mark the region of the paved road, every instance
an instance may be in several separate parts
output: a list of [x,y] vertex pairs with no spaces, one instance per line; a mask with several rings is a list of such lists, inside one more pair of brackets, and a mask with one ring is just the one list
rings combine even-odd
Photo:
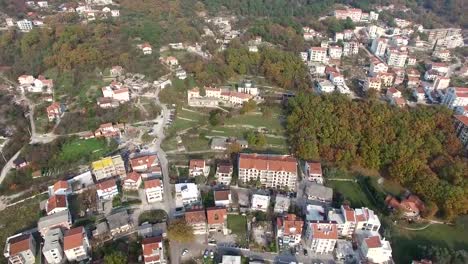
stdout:
[[21,151],[20,149],[15,155],[11,157],[2,169],[1,171],[0,178],[0,184],[1,184],[7,175],[9,171],[13,168],[13,162],[19,155]]

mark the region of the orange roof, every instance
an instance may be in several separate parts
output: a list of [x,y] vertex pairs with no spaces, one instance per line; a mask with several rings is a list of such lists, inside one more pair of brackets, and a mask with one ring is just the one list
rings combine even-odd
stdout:
[[55,183],[54,182],[53,188],[54,192],[55,192],[61,189],[68,189],[69,187],[68,182],[63,180],[60,180]]
[[214,197],[215,201],[219,201],[228,200],[229,198],[230,190],[216,190],[218,191],[214,191]]
[[461,122],[466,126],[468,126],[468,117],[463,115],[455,115],[454,117]]
[[104,181],[97,184],[97,188],[100,190],[105,190],[116,186],[116,181],[114,179],[110,179],[105,181]]
[[313,222],[309,224],[311,225],[313,232],[313,238],[316,239],[337,239],[338,237],[337,224],[332,222],[322,222],[316,221],[318,222]]
[[394,94],[399,92],[396,88],[392,87],[388,89],[388,92]]
[[309,174],[318,174],[322,175],[322,170],[321,163],[317,162],[308,162],[309,170]]
[[60,109],[60,104],[57,102],[53,102],[51,105],[46,108],[47,113],[48,112],[52,112],[56,110],[56,109]]
[[191,169],[204,168],[205,166],[205,160],[195,159],[191,159],[189,162],[189,168]]
[[144,188],[146,189],[159,187],[163,184],[162,183],[160,179],[150,179],[152,180],[148,180],[144,182]]
[[377,248],[382,246],[381,241],[379,236],[371,236],[373,237],[369,237],[365,239],[364,240],[364,241],[367,245],[368,248]]
[[301,218],[298,217],[294,214],[289,214],[285,216],[277,218],[277,226],[283,228],[284,235],[288,235],[301,234],[302,232],[302,228],[304,223]]
[[157,254],[155,254],[155,251],[162,247],[162,237],[149,237],[151,238],[147,238],[143,239],[142,243],[143,253],[145,260],[145,262],[149,262],[153,260],[159,260],[160,256]]
[[14,256],[17,255],[17,254],[30,249],[30,242],[31,236],[30,234],[26,234],[11,239],[9,240],[10,246],[10,256]]
[[84,232],[84,228],[82,227],[78,227],[68,230],[64,236],[64,250],[68,250],[80,247],[83,245],[83,240],[85,235]]
[[356,221],[355,217],[355,213],[353,209],[346,205],[347,206],[343,206],[343,208],[345,212],[344,216],[345,216],[346,221],[354,222]]
[[207,220],[208,224],[223,224],[226,216],[227,215],[227,211],[226,208],[212,207],[214,208],[207,208],[206,212],[207,214]]
[[141,175],[138,173],[134,171],[132,172],[127,174],[127,176],[125,180],[131,180],[135,182],[136,182],[140,179]]
[[254,169],[258,170],[279,171],[285,171],[293,173],[297,173],[297,160],[291,156],[285,155],[279,155],[257,154],[248,154],[242,153],[239,157],[239,169]]
[[191,209],[185,212],[185,219],[188,224],[197,224],[202,222],[206,223],[206,221],[205,210],[200,208],[201,209]]
[[62,208],[67,207],[67,197],[64,195],[55,195],[51,197],[50,197],[47,202],[47,209],[46,207],[47,212],[49,212],[57,208]]
[[154,164],[157,159],[157,156],[155,155],[149,155],[145,156],[133,158],[130,161],[132,167],[136,167],[138,166],[145,165],[145,163],[148,168],[150,167]]

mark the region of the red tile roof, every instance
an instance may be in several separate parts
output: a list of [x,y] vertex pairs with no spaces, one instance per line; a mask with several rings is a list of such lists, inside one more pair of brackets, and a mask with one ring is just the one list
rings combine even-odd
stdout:
[[204,168],[205,166],[205,160],[195,159],[191,159],[189,162],[189,168],[191,169]]
[[162,183],[160,179],[150,179],[152,180],[148,180],[144,182],[144,188],[146,189],[159,187],[163,184]]
[[64,195],[55,195],[51,197],[50,197],[47,202],[47,207],[46,209],[48,213],[53,210],[57,208],[62,208],[67,207],[67,197]]
[[207,216],[207,220],[208,224],[223,224],[227,216],[227,212],[226,208],[212,207],[214,208],[209,208],[206,210]]
[[308,162],[309,170],[309,174],[318,174],[322,175],[322,170],[321,163],[317,162]]
[[63,180],[60,180],[56,182],[53,187],[54,191],[55,192],[61,189],[68,189],[69,187],[68,182]]
[[216,190],[218,191],[214,191],[214,200],[216,201],[220,201],[229,200],[229,198],[230,190]]
[[463,115],[455,115],[454,117],[461,122],[466,126],[468,126],[468,117]]
[[17,254],[30,249],[30,243],[31,235],[29,234],[25,234],[27,235],[21,235],[21,236],[10,239],[9,244],[10,242],[10,256],[14,256],[17,255]]
[[79,227],[68,230],[65,234],[64,237],[64,250],[68,250],[80,247],[83,245],[84,233],[84,228],[82,227]]
[[232,165],[224,164],[219,164],[217,170],[217,172],[222,173],[230,173],[232,169]]
[[290,156],[255,154],[240,154],[239,159],[239,169],[251,169],[273,171],[284,171],[293,173],[297,173],[297,160]]
[[205,209],[192,209],[185,212],[185,219],[188,224],[197,224],[202,222],[206,223]]
[[130,161],[132,168],[135,167],[141,166],[146,164],[146,165],[148,168],[152,166],[155,162],[156,161],[157,163],[157,156],[155,155],[148,155],[146,156],[139,157],[135,158],[132,158]]
[[152,237],[148,238],[144,238],[142,242],[143,254],[145,258],[145,262],[150,262],[149,258],[153,259],[153,258],[157,257],[158,258],[154,260],[158,260],[160,257],[154,253],[154,251],[160,248],[162,248],[162,237]]
[[377,248],[382,246],[381,241],[379,236],[371,236],[373,237],[369,237],[365,239],[364,240],[364,241],[367,245],[368,248]]
[[285,216],[277,218],[277,224],[278,228],[280,227],[283,229],[284,235],[290,235],[301,234],[302,232],[302,228],[304,223],[301,218],[298,217],[294,214],[289,214]]
[[129,173],[128,172],[126,179],[124,180],[130,180],[136,182],[141,178],[141,175],[138,173],[134,171]]
[[326,222],[326,223],[313,222],[309,224],[312,226],[313,234],[313,238],[316,239],[337,239],[338,237],[337,224],[335,223],[330,223]]
[[355,214],[354,210],[348,206],[346,204],[344,207],[343,205],[345,220],[347,221],[354,222],[356,221]]
[[97,184],[97,188],[100,190],[105,190],[111,188],[116,187],[116,181],[114,179],[111,179],[104,181]]

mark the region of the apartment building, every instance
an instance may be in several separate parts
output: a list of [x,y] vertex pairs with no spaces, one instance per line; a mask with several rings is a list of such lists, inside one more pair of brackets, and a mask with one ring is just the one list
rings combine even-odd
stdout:
[[36,243],[34,238],[32,234],[18,234],[7,238],[7,239],[4,251],[5,258],[7,258],[9,263],[14,264],[36,264]]
[[46,211],[47,215],[50,215],[58,212],[63,211],[68,209],[68,205],[67,196],[65,195],[56,195],[49,197],[49,198],[46,203]]
[[113,179],[109,179],[96,184],[97,190],[96,188],[98,198],[101,200],[110,200],[114,197],[119,193],[116,181]]
[[317,47],[312,47],[309,49],[310,57],[310,61],[315,62],[320,62],[325,63],[328,61],[327,56],[327,48]]
[[468,105],[468,87],[449,87],[442,101],[442,104],[447,106],[448,108],[453,109],[457,107],[461,107],[466,106]]
[[163,201],[163,182],[159,179],[152,179],[144,181],[144,187],[147,200],[148,203],[158,202]]
[[279,241],[280,246],[290,246],[290,247],[298,245],[301,241],[304,222],[302,219],[294,214],[288,214],[286,215],[277,217],[276,229],[276,234]]
[[455,115],[455,131],[457,136],[460,140],[463,145],[464,145],[467,150],[468,148],[468,116],[462,115]]
[[129,173],[128,173],[126,177],[123,182],[123,188],[127,190],[138,190],[142,182],[142,178],[140,174],[138,173],[139,172],[133,171]]
[[270,196],[262,194],[253,194],[252,196],[251,205],[251,209],[260,211],[267,212],[269,207],[270,201]]
[[114,177],[124,177],[126,174],[125,166],[121,156],[117,155],[115,156],[103,158],[99,160],[92,163],[91,167],[97,181]]
[[197,185],[193,183],[178,183],[180,184],[175,184],[176,200],[176,204],[183,205],[188,205],[197,202],[199,198],[200,194],[199,190]]
[[67,210],[61,211],[54,214],[42,217],[39,219],[37,228],[40,233],[42,237],[44,237],[50,229],[57,228],[59,227],[64,229],[68,229],[72,226],[72,221],[70,213],[68,209]]
[[341,237],[345,237],[350,238],[354,233],[356,229],[356,219],[355,212],[353,209],[346,205],[342,205],[340,209],[341,210],[335,210],[329,211],[328,215],[328,219],[337,223],[338,236]]
[[194,207],[194,208],[186,210],[185,215],[185,221],[186,221],[188,225],[192,226],[193,230],[194,235],[206,234],[207,232],[207,222],[206,218],[205,211],[203,208],[199,207]]
[[239,180],[245,183],[250,181],[259,179],[261,184],[266,187],[279,188],[287,187],[291,190],[295,190],[297,181],[297,160],[291,156],[285,155],[261,154],[250,154],[243,153],[239,154],[238,169]]
[[159,161],[156,155],[145,155],[143,156],[135,157],[130,159],[130,163],[133,171],[140,172],[145,172],[149,170],[154,167],[155,167],[159,165]]
[[310,181],[315,182],[321,184],[323,184],[323,178],[322,167],[320,162],[305,162],[304,169],[304,176]]
[[206,209],[208,231],[211,232],[220,232],[224,234],[228,234],[227,225],[227,211],[225,207],[212,207]]
[[44,238],[44,243],[42,249],[42,253],[44,257],[47,261],[47,263],[54,264],[60,264],[65,262],[64,254],[63,249],[63,234],[60,228],[56,228],[49,230],[46,234]]
[[380,60],[379,58],[375,57],[371,59],[371,61],[369,73],[371,76],[375,76],[380,73],[385,73],[388,71],[388,67],[387,64]]
[[379,90],[381,89],[381,79],[377,77],[369,77],[365,80],[363,88],[366,91],[370,89],[374,89]]
[[306,225],[307,227],[305,235],[305,243],[307,248],[314,253],[319,254],[330,254],[333,252],[338,236],[337,224],[335,222],[325,221],[312,221]]
[[330,58],[335,59],[340,59],[342,55],[343,51],[341,47],[339,46],[329,46],[328,50],[329,56]]
[[385,54],[386,49],[388,44],[388,39],[381,38],[377,38],[372,41],[371,50],[371,52],[375,55],[379,57],[383,57]]
[[67,231],[64,236],[64,251],[68,261],[71,262],[79,262],[90,258],[91,248],[85,229],[82,227],[77,227]]
[[231,164],[223,163],[217,165],[217,168],[215,176],[218,182],[219,183],[225,185],[230,185],[232,179],[233,167]]
[[151,237],[143,239],[142,243],[142,247],[144,262],[146,264],[156,264],[165,263],[164,256],[164,250],[161,236],[156,236],[158,237]]
[[356,227],[356,231],[366,231],[377,232],[380,228],[381,224],[379,219],[377,215],[375,214],[373,210],[372,210],[365,207],[361,208],[357,208],[353,211],[355,211]]
[[395,48],[391,48],[387,50],[387,64],[390,66],[399,67],[401,68],[405,66],[408,57],[408,53],[406,51],[402,51]]
[[359,249],[361,254],[364,261],[372,263],[390,263],[392,255],[392,249],[389,242],[382,238],[377,234],[363,239],[360,244],[360,248]]

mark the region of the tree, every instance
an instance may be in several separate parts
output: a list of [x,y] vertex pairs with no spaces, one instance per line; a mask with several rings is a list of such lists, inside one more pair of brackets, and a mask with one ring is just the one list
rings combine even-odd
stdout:
[[196,184],[200,185],[201,184],[205,184],[207,179],[206,178],[204,175],[199,175],[195,177],[195,180]]
[[273,112],[270,107],[266,106],[263,106],[261,109],[263,117],[267,118],[271,118],[273,113]]
[[257,104],[255,100],[251,99],[248,101],[243,103],[242,108],[241,107],[240,113],[243,114],[254,111],[256,110]]
[[224,123],[224,114],[222,110],[218,109],[210,111],[209,116],[209,121],[210,125],[215,126],[220,125]]
[[193,227],[187,224],[185,220],[183,219],[176,219],[169,224],[168,228],[167,233],[169,240],[178,241],[176,242],[184,243],[191,242],[193,241],[195,237],[193,231]]
[[122,252],[116,251],[112,251],[109,255],[109,253],[104,256],[104,263],[109,264],[124,264],[128,263],[127,258]]

